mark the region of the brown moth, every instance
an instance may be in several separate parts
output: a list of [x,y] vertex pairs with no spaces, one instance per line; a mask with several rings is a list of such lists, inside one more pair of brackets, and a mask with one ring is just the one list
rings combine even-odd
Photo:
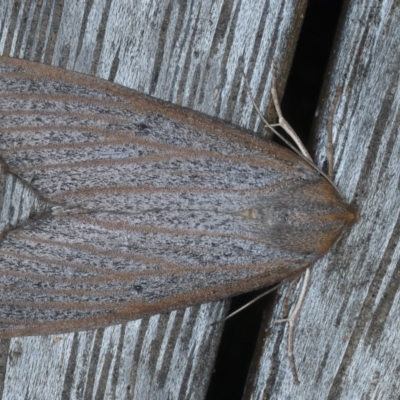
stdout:
[[[103,80],[21,60],[0,58],[0,151],[4,196],[0,221],[2,232],[0,247],[0,337],[69,332],[97,328],[198,303],[224,298],[272,284],[299,274],[325,253],[357,219],[357,213],[342,198],[335,187],[311,165],[291,151],[258,138],[254,134],[192,111],[160,101]],[[23,199],[18,208],[15,199]]]

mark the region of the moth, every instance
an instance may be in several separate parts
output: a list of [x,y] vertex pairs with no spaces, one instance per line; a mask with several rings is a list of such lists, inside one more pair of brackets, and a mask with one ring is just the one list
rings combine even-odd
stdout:
[[164,102],[100,79],[22,60],[0,58],[0,143],[2,198],[0,257],[0,337],[59,333],[98,328],[199,303],[220,299],[273,284],[301,273],[325,253],[357,219],[357,212],[347,204],[333,184],[312,165],[292,151],[261,139],[252,133],[210,117]]

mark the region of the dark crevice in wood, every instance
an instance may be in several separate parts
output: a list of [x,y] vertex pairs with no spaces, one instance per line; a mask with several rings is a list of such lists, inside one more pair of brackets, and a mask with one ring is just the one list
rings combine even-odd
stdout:
[[[247,309],[228,320],[225,324],[217,357],[206,399],[209,400],[228,400],[241,399],[254,350],[257,339],[263,313],[269,302],[269,297],[265,297]],[[265,290],[253,292],[238,296],[232,299],[230,310],[228,314],[238,309]]]
[[284,115],[303,141],[307,142],[315,116],[328,62],[332,51],[334,38],[339,21],[343,0],[310,0],[308,6],[302,30],[300,35],[293,62],[282,101],[282,110]]
[[[291,69],[282,102],[283,114],[306,144],[311,131],[328,61],[330,56],[343,2],[342,0],[310,0]],[[264,310],[267,305],[267,298],[263,300],[226,322],[218,355],[206,399],[209,400],[242,399],[247,378],[250,385],[251,377],[247,375],[254,352],[261,351],[261,343],[256,350],[256,340],[261,324]],[[252,293],[236,297],[232,302],[232,311],[253,298],[256,294]]]
[[3,396],[4,384],[7,368],[7,364],[10,347],[10,339],[4,339],[0,340],[0,397],[2,400]]

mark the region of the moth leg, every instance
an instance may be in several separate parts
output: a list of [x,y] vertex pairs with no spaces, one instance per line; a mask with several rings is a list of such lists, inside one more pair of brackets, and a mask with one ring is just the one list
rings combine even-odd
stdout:
[[[277,124],[271,124],[265,119],[256,103],[254,98],[252,95],[246,76],[244,76],[244,79],[249,95],[254,107],[259,115],[264,124],[266,129],[269,129],[283,141],[293,150],[297,153],[301,155],[309,161],[313,165],[315,165],[310,155],[300,139],[294,130],[286,120],[283,116],[279,103],[278,98],[277,92],[275,84],[275,77],[272,78],[272,84],[271,93],[273,101],[279,120]],[[297,148],[287,141],[285,137],[280,134],[274,127],[281,127],[291,138],[294,142],[296,144]]]
[[[293,351],[294,345],[293,339],[295,323],[300,313],[302,306],[304,302],[308,287],[311,275],[310,268],[307,268],[304,274],[304,280],[302,286],[301,292],[296,304],[295,308],[288,318],[277,320],[276,319],[275,323],[289,323],[288,342],[288,356],[293,377],[296,385],[300,384],[295,364]],[[291,280],[290,286],[288,290],[287,297],[288,298],[293,287],[297,280]]]
[[303,155],[305,157],[310,161],[313,162],[311,157],[304,145],[294,130],[291,126],[286,120],[283,116],[279,103],[275,82],[275,78],[272,78],[272,84],[271,93],[275,109],[277,113],[278,117],[278,122],[277,126],[279,126],[289,135],[296,145],[297,147]]
[[260,299],[275,291],[285,283],[283,280],[282,282],[274,286],[270,289],[258,296],[252,300],[251,300],[241,307],[228,315],[222,319],[216,321],[210,324],[210,326],[213,326],[219,323],[224,322],[231,318],[237,314],[250,306],[256,302]]

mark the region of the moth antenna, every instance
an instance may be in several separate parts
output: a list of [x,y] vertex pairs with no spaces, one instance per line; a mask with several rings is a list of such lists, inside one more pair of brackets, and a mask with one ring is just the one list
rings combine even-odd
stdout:
[[225,322],[226,321],[237,314],[253,304],[259,300],[263,297],[278,289],[280,287],[286,282],[284,281],[283,281],[272,288],[263,293],[236,310],[222,319],[216,321],[209,325],[213,326],[219,323]]
[[326,148],[328,164],[328,175],[332,180],[333,176],[334,152],[333,143],[333,121],[334,113],[337,107],[338,102],[342,93],[342,87],[338,86],[336,89],[333,101],[331,107],[327,124],[327,144]]

